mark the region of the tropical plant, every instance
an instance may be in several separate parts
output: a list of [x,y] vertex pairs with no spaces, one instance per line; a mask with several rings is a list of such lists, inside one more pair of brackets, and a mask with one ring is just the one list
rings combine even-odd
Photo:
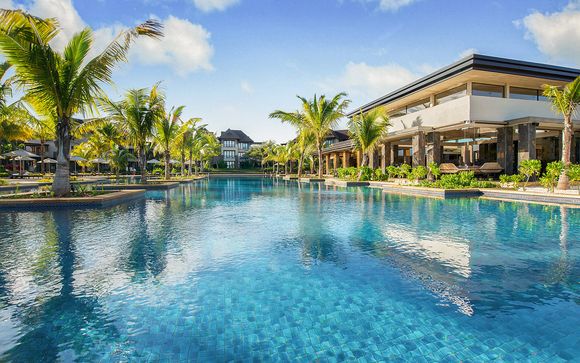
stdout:
[[126,170],[129,162],[135,159],[133,154],[128,150],[119,146],[120,145],[114,145],[108,154],[108,158],[109,164],[111,168],[115,173],[117,178],[119,178],[120,172]]
[[570,166],[571,160],[571,151],[573,135],[574,134],[572,117],[576,114],[578,106],[580,105],[580,76],[573,81],[562,88],[555,86],[546,85],[543,94],[551,100],[554,111],[562,115],[564,119],[564,123],[562,147],[562,158],[563,168],[559,177],[557,189],[565,190],[569,189],[570,181],[567,172]]
[[580,164],[571,164],[568,170],[568,177],[569,177],[571,182],[573,182],[580,181]]
[[408,178],[412,170],[412,167],[408,164],[404,163],[398,167],[398,176],[401,178]]
[[141,183],[147,183],[147,153],[148,141],[153,133],[154,127],[157,122],[165,116],[165,98],[163,94],[159,89],[159,84],[155,84],[151,89],[132,89],[126,92],[124,98],[120,101],[114,102],[107,98],[99,99],[101,108],[108,114],[107,118],[112,121],[118,124],[123,133],[123,137],[127,140],[128,144],[132,146],[137,154],[137,159],[141,174]]
[[156,151],[163,154],[165,165],[165,179],[169,181],[171,172],[170,166],[171,160],[171,150],[173,143],[180,138],[187,132],[193,121],[189,121],[184,123],[180,119],[185,106],[180,106],[176,108],[173,108],[162,118],[157,121],[154,126],[153,141]]
[[540,179],[540,184],[546,188],[547,188],[549,192],[554,192],[555,186],[559,185],[559,181],[561,178],[561,172],[565,169],[564,162],[560,161],[555,161],[547,164],[545,173]]
[[41,152],[40,151],[41,163],[41,173],[45,173],[44,154],[44,150],[47,140],[55,140],[55,133],[54,124],[53,120],[47,119],[41,119],[33,118],[32,129],[32,137],[39,139]]
[[432,180],[436,180],[440,177],[441,173],[441,171],[439,165],[435,162],[430,162],[428,165],[429,174],[428,175]]
[[393,165],[388,165],[390,166],[387,166],[386,170],[389,178],[395,178],[399,177],[399,168]]
[[105,95],[101,84],[112,84],[112,71],[117,63],[126,61],[126,57],[131,45],[138,36],[162,37],[161,26],[159,22],[151,20],[122,32],[100,53],[91,59],[87,58],[93,46],[93,32],[89,27],[75,34],[65,47],[63,53],[54,49],[51,42],[60,31],[58,22],[54,19],[42,19],[18,10],[1,10],[0,15],[0,51],[15,70],[14,82],[24,89],[26,99],[38,114],[46,116],[54,115],[56,120],[57,167],[53,185],[53,191],[57,197],[70,193],[70,174],[69,170],[72,116],[79,113],[91,113],[96,111],[96,99]]
[[[379,141],[387,131],[387,129],[390,125],[388,118],[388,115],[384,107],[377,107],[365,113],[361,112],[350,119],[349,124],[349,133],[354,142],[355,149],[360,151],[362,154],[362,158],[361,167],[367,166],[369,158],[369,153],[374,153],[376,147]],[[362,174],[359,174],[358,180],[360,180]]]
[[426,178],[428,174],[428,171],[426,167],[420,165],[416,167],[412,169],[412,170],[409,174],[409,178],[417,183],[420,179],[421,180]]
[[539,175],[541,171],[541,161],[532,159],[533,160],[522,160],[519,164],[519,173],[526,178],[523,187],[523,191],[525,191],[528,183],[531,177]]
[[194,135],[197,130],[196,125],[202,119],[198,118],[192,118],[185,123],[184,129],[182,134],[174,140],[172,147],[174,151],[180,155],[181,169],[181,176],[185,176],[186,172],[186,153],[189,152],[189,167],[188,174],[191,175],[192,173],[193,146]]
[[347,93],[339,93],[329,100],[323,95],[319,97],[315,94],[313,99],[309,100],[301,96],[297,96],[301,102],[301,110],[294,112],[286,112],[277,110],[270,114],[269,118],[276,118],[294,125],[301,130],[306,130],[313,135],[317,151],[319,164],[318,165],[318,176],[322,177],[323,173],[322,156],[322,151],[325,139],[341,118],[344,117],[344,113],[351,101],[345,99]]

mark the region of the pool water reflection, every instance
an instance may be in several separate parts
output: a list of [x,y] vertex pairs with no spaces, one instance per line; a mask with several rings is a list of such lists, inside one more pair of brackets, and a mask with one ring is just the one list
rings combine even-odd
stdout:
[[205,180],[169,191],[148,191],[146,200],[99,210],[65,210],[0,213],[0,352],[2,361],[130,361],[153,360],[169,361],[290,360],[308,361],[395,360],[418,361],[570,361],[580,354],[579,266],[580,209],[467,199],[446,201],[386,195],[375,189],[343,189],[290,182],[246,178]]

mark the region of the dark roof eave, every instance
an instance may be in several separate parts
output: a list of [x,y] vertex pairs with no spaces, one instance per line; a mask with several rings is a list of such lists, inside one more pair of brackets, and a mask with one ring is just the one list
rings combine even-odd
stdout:
[[393,101],[450,78],[454,76],[470,70],[476,70],[524,76],[570,82],[580,75],[580,70],[576,69],[558,66],[489,56],[474,54],[438,70],[409,84],[348,113],[346,117],[351,117],[356,113],[361,111],[365,112],[373,108]]

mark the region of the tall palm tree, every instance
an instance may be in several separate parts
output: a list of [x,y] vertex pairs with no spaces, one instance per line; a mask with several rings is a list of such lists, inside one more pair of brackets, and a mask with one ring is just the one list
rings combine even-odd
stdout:
[[111,167],[115,173],[118,180],[121,171],[125,171],[129,162],[134,160],[134,156],[130,152],[130,151],[118,145],[114,145],[111,149],[109,153],[107,154],[109,163]]
[[7,77],[11,66],[7,61],[0,64],[0,142],[10,142],[26,140],[31,136],[30,121],[32,117],[25,108],[20,99],[10,105],[7,99],[13,95],[12,82],[13,84],[13,77]]
[[186,106],[179,106],[179,107],[171,109],[162,119],[158,120],[154,126],[153,142],[155,146],[155,150],[163,154],[165,162],[165,179],[170,180],[170,172],[171,150],[172,146],[181,136],[187,132],[192,123],[195,119],[182,123],[180,118],[185,107]]
[[137,154],[137,159],[141,173],[141,183],[147,183],[147,145],[148,141],[153,134],[154,128],[157,122],[165,117],[165,96],[159,89],[159,84],[155,84],[151,89],[134,89],[127,91],[122,101],[114,102],[106,98],[100,100],[101,108],[108,114],[108,118],[112,121],[118,123],[127,140],[128,144],[132,146]]
[[575,115],[580,104],[580,77],[577,77],[575,80],[568,84],[562,89],[559,87],[546,85],[544,91],[544,95],[550,99],[552,103],[553,109],[564,117],[564,124],[562,150],[562,160],[564,167],[558,181],[557,189],[566,190],[570,188],[570,182],[568,174],[568,170],[571,162],[571,152],[572,140],[574,133],[572,117]]
[[319,159],[318,176],[322,177],[323,172],[322,161],[322,151],[325,139],[341,118],[345,116],[344,113],[351,100],[344,99],[347,93],[339,93],[329,100],[323,95],[319,97],[315,94],[313,99],[309,100],[303,97],[297,96],[300,100],[302,104],[302,110],[294,112],[286,112],[278,110],[271,113],[269,117],[279,119],[283,122],[287,122],[292,124],[299,128],[307,129],[313,135]]
[[191,168],[193,141],[194,135],[197,130],[196,124],[201,121],[201,118],[191,118],[185,123],[184,127],[184,131],[179,137],[174,140],[173,147],[175,151],[179,153],[180,157],[181,166],[181,175],[185,177],[186,152],[190,151],[189,166],[189,173],[191,176]]
[[1,10],[0,15],[0,51],[15,70],[15,82],[24,89],[25,95],[37,113],[43,115],[47,113],[56,115],[57,168],[53,184],[53,191],[56,196],[64,196],[70,192],[70,174],[69,170],[72,116],[79,113],[92,113],[96,111],[96,98],[105,94],[101,84],[112,84],[112,72],[117,63],[126,61],[130,46],[139,35],[157,38],[162,36],[161,23],[151,20],[122,32],[99,54],[91,59],[86,59],[93,46],[93,31],[88,27],[75,34],[65,47],[63,52],[56,51],[50,43],[60,31],[58,22],[54,19],[43,19],[35,17],[20,10]]
[[[349,133],[354,142],[355,148],[362,153],[362,157],[361,168],[367,165],[369,159],[368,154],[374,152],[379,140],[383,137],[390,125],[387,112],[383,107],[377,107],[365,113],[361,112],[353,117],[349,122]],[[360,180],[362,173],[362,169],[359,171],[357,180]]]

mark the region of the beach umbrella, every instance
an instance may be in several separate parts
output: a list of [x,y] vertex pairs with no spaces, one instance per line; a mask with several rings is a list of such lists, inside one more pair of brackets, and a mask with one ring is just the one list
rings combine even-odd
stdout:
[[70,161],[75,161],[73,162],[82,161],[86,161],[86,159],[79,156],[71,156],[70,159]]
[[26,156],[18,156],[14,158],[14,160],[19,161],[36,161],[36,160],[30,157]]
[[19,157],[40,157],[40,156],[23,149],[17,149],[4,154],[2,155],[4,156],[12,158]]
[[93,163],[98,164],[109,164],[109,161],[105,160],[107,159],[100,158],[96,158],[90,161]]
[[51,164],[55,164],[58,162],[55,160],[50,158],[46,158],[42,161],[39,161],[39,163]]
[[148,164],[160,164],[161,162],[159,160],[155,159],[150,159],[152,160],[148,160],[147,163]]
[[170,164],[178,164],[181,162],[173,159],[172,159],[170,160]]

